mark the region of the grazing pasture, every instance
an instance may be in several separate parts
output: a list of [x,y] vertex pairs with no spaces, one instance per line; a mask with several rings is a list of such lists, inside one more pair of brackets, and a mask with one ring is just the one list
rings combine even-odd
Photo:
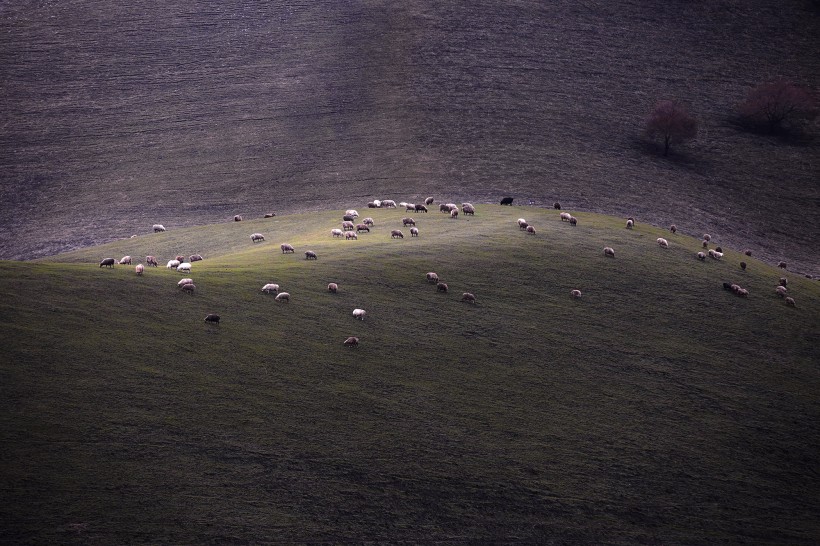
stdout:
[[[820,285],[724,247],[724,259],[699,261],[700,240],[641,223],[624,230],[624,219],[570,210],[580,220],[574,228],[551,209],[527,209],[525,218],[539,229],[530,235],[517,227],[520,208],[477,204],[475,216],[420,215],[421,238],[390,239],[389,232],[401,226],[402,210],[368,209],[375,222],[370,233],[350,242],[331,235],[344,209],[175,229],[25,263],[0,262],[0,324],[0,436],[3,538],[12,543],[148,543],[409,541],[420,542],[698,543],[739,542],[811,543],[818,535],[820,443],[815,425],[820,419]],[[191,274],[198,290],[189,296],[176,287],[183,274],[164,268],[147,268],[139,278],[130,266],[98,267],[104,256],[169,257],[202,253]],[[259,290],[271,282],[292,296],[285,306]],[[796,307],[788,306],[773,288],[785,274]],[[440,294],[425,275],[433,270],[451,290]],[[748,299],[723,290],[723,281],[749,289]],[[322,257],[314,263],[300,255],[308,248]],[[292,243],[295,254],[281,254],[280,241]],[[354,308],[367,309],[366,321],[350,316]],[[203,322],[209,312],[220,315],[219,325]],[[267,234],[263,243],[249,240],[255,230]],[[356,349],[342,345],[351,335],[360,339]],[[616,258],[604,257],[603,246],[615,248]],[[476,295],[475,304],[461,301],[464,292]],[[330,281],[342,287],[335,295],[326,290]]]

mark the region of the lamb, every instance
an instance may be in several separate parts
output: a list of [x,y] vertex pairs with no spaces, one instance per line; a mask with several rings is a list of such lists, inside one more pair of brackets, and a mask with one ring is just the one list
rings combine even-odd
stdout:
[[242,216],[240,215],[235,215],[233,219],[235,222],[239,222],[243,220]]
[[372,218],[368,217],[361,222],[364,224],[369,227],[373,227],[374,225],[374,221]]
[[209,314],[205,317],[204,322],[218,325],[220,321],[220,316],[216,314]]
[[791,297],[786,297],[785,300],[786,304],[793,307],[797,305],[795,305],[795,300]]
[[500,203],[501,205],[505,205],[512,206],[513,201],[513,197],[503,197]]
[[188,284],[193,284],[193,279],[189,278],[182,278],[178,283],[178,287],[181,288],[185,285]]
[[181,288],[183,292],[193,295],[194,291],[196,290],[196,286],[192,283],[184,284]]
[[275,297],[275,301],[281,302],[285,302],[289,303],[290,296],[289,293],[285,292],[281,292]]
[[439,279],[438,275],[434,272],[427,272],[426,277],[428,282],[433,284],[437,284]]
[[153,228],[154,233],[163,232],[167,231],[166,230],[166,229],[163,225],[159,224],[155,224],[154,223]]
[[288,253],[294,253],[295,251],[294,247],[292,245],[285,243],[284,243],[280,245],[281,250],[283,254]]
[[674,224],[670,226],[670,231],[674,234],[676,233],[677,229],[676,224],[675,226]]
[[353,222],[355,218],[351,215],[344,215],[343,217],[343,221],[346,222]]
[[526,220],[522,218],[519,218],[517,222],[521,230],[526,230],[528,224]]
[[416,204],[415,207],[415,212],[419,212],[426,213],[428,212],[428,210],[426,206],[421,204]]
[[536,232],[535,228],[531,225],[528,225],[526,229],[527,233],[533,234],[537,233]]
[[250,238],[253,243],[255,243],[258,241],[263,241],[265,240],[264,236],[260,233],[254,233],[250,235]]
[[468,292],[464,292],[466,293],[463,293],[461,301],[471,303],[476,303],[476,298],[474,294]]
[[358,238],[357,233],[353,231],[347,231],[344,233],[346,241],[347,240],[353,239],[357,240]]
[[274,293],[278,293],[279,289],[280,288],[278,284],[272,283],[267,283],[262,287],[261,291],[267,294]]
[[474,206],[468,203],[462,205],[462,209],[465,215],[470,215],[474,216],[475,212],[475,210]]
[[433,204],[434,200],[435,199],[431,196],[432,197],[427,197],[425,200],[425,205],[429,205]]
[[305,259],[308,260],[317,260],[317,256],[315,252],[310,250],[306,251],[305,252]]
[[708,234],[704,234],[703,236],[703,240],[707,242],[709,242],[711,240],[711,236]]
[[788,268],[787,267],[787,265],[785,261],[781,261],[778,263],[778,267],[784,269]]
[[362,309],[353,309],[353,317],[362,320],[364,320],[366,313],[366,311]]
[[342,237],[344,233],[343,232],[341,229],[335,228],[331,230],[331,233],[333,237]]
[[571,216],[570,214],[566,212],[562,212],[561,214],[560,212],[560,217],[561,221],[566,221],[568,222],[570,220]]
[[203,257],[200,255],[196,254],[190,256],[189,259],[190,262],[201,261],[203,260]]
[[135,271],[138,276],[142,276],[143,274],[144,268],[143,264],[137,264],[135,268]]
[[331,293],[336,294],[338,290],[338,286],[337,283],[332,283],[332,282],[327,285],[327,290]]
[[190,272],[191,268],[191,263],[187,262],[181,262],[177,267],[177,271],[181,271]]
[[605,256],[615,257],[615,252],[613,248],[609,247],[604,247],[603,251],[604,251]]
[[571,297],[575,299],[581,298],[582,294],[580,290],[576,289],[575,289],[571,291]]
[[444,293],[448,292],[448,286],[446,283],[442,282],[438,282],[437,285],[437,291],[440,292],[444,292]]
[[113,269],[116,262],[116,259],[112,258],[107,258],[105,259],[104,259],[100,262],[99,267],[101,268],[105,266]]
[[364,224],[357,224],[356,227],[356,231],[358,232],[362,232],[362,231],[370,233],[369,232],[370,230],[368,226]]
[[175,269],[179,266],[181,262],[179,260],[173,259],[175,260],[171,260],[167,263],[166,268],[171,269]]
[[633,229],[634,223],[634,221],[632,220],[627,220],[626,225],[626,229]]
[[403,233],[399,230],[392,230],[391,233],[391,238],[402,238],[403,240]]
[[344,346],[353,348],[357,348],[359,344],[359,338],[354,336],[351,336],[346,339],[343,343]]
[[658,238],[657,241],[658,245],[664,248],[668,248],[668,242],[666,239],[662,238]]
[[458,208],[454,207],[453,207],[450,212],[450,215],[451,219],[457,219],[459,215],[459,211]]
[[409,212],[415,211],[415,209],[416,205],[413,203],[406,203],[405,207],[406,211],[411,211]]
[[697,255],[696,255],[699,260],[704,261],[706,256],[703,252],[698,252]]
[[117,262],[121,265],[130,265],[132,264],[132,260],[131,256],[124,256]]
[[353,216],[355,218],[359,216],[359,213],[354,209],[349,209],[344,213],[347,215]]
[[411,217],[406,217],[402,219],[403,226],[407,226],[409,225],[414,226],[416,225],[414,219]]
[[411,235],[411,237],[418,237],[419,233],[419,230],[415,227],[411,227],[410,231]]
[[158,262],[155,256],[149,256],[146,256],[146,264],[149,266],[158,267]]
[[569,221],[570,223],[570,225],[575,226],[577,225],[577,218],[573,216],[571,216]]

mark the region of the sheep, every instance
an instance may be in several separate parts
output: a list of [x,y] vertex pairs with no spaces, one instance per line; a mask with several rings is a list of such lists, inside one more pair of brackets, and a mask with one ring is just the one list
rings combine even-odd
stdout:
[[310,250],[306,251],[305,252],[305,259],[308,260],[317,260],[317,256],[315,252]]
[[362,231],[370,233],[369,232],[370,230],[368,226],[364,224],[357,224],[356,227],[356,231],[358,232],[362,232]]
[[350,231],[355,229],[355,224],[351,221],[343,221],[342,225],[342,229],[346,231]]
[[416,205],[413,203],[406,203],[405,207],[406,211],[411,211],[409,212],[415,211],[415,209]]
[[444,293],[448,292],[448,286],[446,283],[442,282],[438,282],[437,285],[437,291],[440,292],[444,292]]
[[795,300],[791,297],[786,297],[785,300],[786,304],[793,307],[797,305],[795,305]]
[[429,272],[426,274],[426,278],[428,282],[433,284],[437,284],[439,279],[437,273],[433,272]]
[[341,229],[335,228],[331,230],[331,235],[334,237],[342,237],[344,233],[343,232]]
[[457,219],[459,215],[459,209],[455,207],[453,207],[450,212],[450,218],[453,219]]
[[357,318],[363,321],[367,312],[363,309],[357,309],[359,308],[355,309],[354,309],[352,314],[354,318]]
[[376,206],[373,208],[381,208],[382,204],[383,203],[379,200],[377,199],[373,201],[373,204]]
[[708,242],[711,241],[711,235],[707,234],[704,234],[702,238],[703,240]]
[[785,286],[779,285],[775,287],[775,288],[777,295],[781,297],[781,298],[785,297],[787,292],[787,288]]
[[415,207],[415,212],[419,212],[426,213],[428,212],[428,210],[426,206],[421,204],[416,204]]
[[347,215],[353,216],[355,218],[359,216],[359,213],[354,209],[349,209],[344,213]]
[[476,298],[474,294],[468,292],[464,292],[466,293],[463,293],[461,301],[471,303],[476,303]]
[[500,203],[501,205],[505,205],[512,206],[513,200],[514,200],[513,197],[503,197]]
[[708,241],[704,240],[702,242],[702,248],[707,249],[708,247]]
[[571,217],[571,215],[570,214],[566,212],[562,212],[561,214],[560,212],[560,220],[562,221],[566,221],[568,222]]
[[403,240],[403,233],[399,230],[392,230],[391,233],[391,238],[402,238]]
[[462,211],[465,207],[469,207],[474,208],[473,204],[472,204],[468,202],[463,202],[461,206],[462,207]]
[[744,249],[744,254],[749,257],[753,256],[752,255],[752,251],[750,249],[746,249],[745,251]]
[[346,231],[344,234],[346,240],[348,240],[352,239],[357,240],[358,238],[357,233],[353,231]]
[[451,209],[450,210],[450,205],[446,204],[440,204],[439,211],[445,213],[449,213]]
[[572,290],[571,290],[570,294],[572,298],[576,299],[581,298],[582,294],[580,290],[576,289]]
[[117,262],[121,265],[130,265],[132,264],[132,260],[131,256],[124,256]]
[[280,245],[281,250],[283,254],[288,253],[294,253],[295,251],[294,247],[292,245],[285,243],[284,243]]
[[716,260],[720,260],[723,256],[723,254],[714,250],[709,249],[709,256],[714,259]]
[[189,278],[182,278],[178,283],[178,287],[181,288],[185,285],[188,284],[193,284],[193,279]]
[[220,321],[220,316],[216,314],[209,314],[205,317],[204,322],[218,325]]
[[188,261],[190,262],[201,261],[203,260],[203,257],[200,255],[196,254],[190,256]]
[[748,297],[749,292],[748,291],[748,290],[743,288],[739,288],[736,293],[739,297]]
[[788,268],[787,267],[787,265],[785,261],[781,261],[778,263],[778,267],[784,269]]
[[627,220],[626,225],[626,229],[633,229],[634,223],[634,221],[632,220]]
[[391,208],[396,208],[396,204],[394,200],[383,200],[382,203],[382,207]]
[[706,255],[702,252],[698,252],[696,255],[699,260],[704,261],[706,257]]
[[526,229],[526,232],[530,234],[535,234],[536,232],[535,228],[531,225],[528,225]]
[[235,222],[239,222],[243,220],[242,216],[240,215],[235,215],[233,219]]
[[167,263],[166,268],[171,269],[175,269],[179,266],[181,262],[175,259],[171,260]]
[[359,338],[354,336],[351,336],[346,339],[343,343],[344,346],[353,348],[357,348],[359,344]]
[[369,227],[373,227],[374,225],[374,221],[371,217],[367,217],[361,222],[364,224]]
[[435,199],[431,196],[425,199],[425,205],[429,205],[433,204],[434,200]]
[[577,225],[577,218],[573,216],[571,216],[569,221],[570,225],[575,226]]
[[659,246],[664,248],[668,248],[668,242],[666,239],[662,238],[658,238],[657,241],[657,242]]
[[290,296],[289,293],[285,292],[280,292],[282,293],[277,294],[275,298],[275,301],[281,302],[285,302],[289,303]]
[[722,247],[718,246],[715,249],[715,251],[721,253],[723,252]]
[[106,258],[101,261],[99,265],[100,268],[104,267],[114,268],[115,263],[117,262],[116,259],[112,258]]
[[267,283],[262,287],[261,291],[267,294],[274,293],[278,293],[279,289],[280,288],[278,284],[272,283]]
[[615,252],[613,248],[609,247],[604,247],[603,251],[604,251],[605,256],[615,257]]
[[741,269],[745,271],[747,267],[747,266],[746,262],[742,261],[741,260],[740,265]]
[[372,201],[370,202],[368,202],[367,205],[368,208],[377,208],[376,203]]
[[196,288],[195,284],[191,283],[186,283],[188,284],[185,284],[181,287],[182,291],[191,295],[193,295],[193,294],[196,289]]
[[781,277],[779,280],[779,284],[784,287],[787,287],[788,283],[788,279],[785,277]]
[[158,262],[155,256],[149,256],[146,256],[146,264],[149,266],[158,267]]
[[528,224],[526,220],[522,218],[520,218],[517,220],[518,226],[519,224],[519,229],[524,230],[527,228]]
[[723,289],[729,291],[733,291],[733,284],[727,282],[723,282]]
[[672,224],[670,227],[670,231],[674,234],[676,233],[677,229],[676,225]]
[[163,232],[167,231],[166,230],[166,228],[161,224],[155,224],[154,223],[153,228],[154,233]]
[[185,261],[185,257],[181,255],[177,255],[175,258],[175,260],[179,261],[181,263]]
[[470,215],[474,216],[475,214],[475,210],[474,206],[468,203],[467,204],[463,204],[462,209],[465,215]]
[[338,286],[337,283],[332,283],[332,282],[327,285],[328,292],[335,294],[336,294],[338,290]]
[[264,236],[260,233],[254,233],[250,235],[250,238],[253,243],[255,243],[258,241],[263,241],[265,240]]
[[191,268],[191,263],[187,262],[181,262],[177,267],[177,271],[184,272],[182,271],[189,272],[190,272]]
[[739,293],[737,292],[741,289],[740,285],[736,284],[737,283],[732,283],[730,286],[730,290],[734,293]]
[[403,226],[409,226],[407,225],[415,226],[416,224],[413,218],[411,217],[406,217],[402,219]]
[[143,264],[137,264],[135,268],[135,271],[138,276],[142,276],[144,271],[144,267]]
[[411,237],[418,237],[419,233],[419,230],[415,227],[411,227],[410,231],[411,235]]
[[559,202],[554,202],[553,206],[555,210],[561,210],[561,206]]
[[351,215],[344,215],[343,217],[343,221],[346,222],[352,222],[356,219]]
[[264,218],[271,218],[276,216],[275,213],[266,213],[264,216]]

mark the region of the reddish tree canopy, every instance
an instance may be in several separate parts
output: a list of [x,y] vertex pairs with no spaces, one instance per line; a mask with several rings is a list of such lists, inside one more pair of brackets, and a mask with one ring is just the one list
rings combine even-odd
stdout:
[[664,142],[664,156],[668,155],[672,142],[682,142],[693,138],[697,135],[698,125],[697,120],[689,115],[685,107],[676,101],[665,100],[657,103],[648,117],[646,124],[646,133],[650,138],[661,137]]
[[771,133],[782,127],[783,123],[795,123],[806,120],[810,120],[817,116],[817,107],[814,99],[808,91],[786,80],[781,79],[761,84],[750,91],[746,99],[739,107],[740,114],[746,121],[754,125],[764,127]]

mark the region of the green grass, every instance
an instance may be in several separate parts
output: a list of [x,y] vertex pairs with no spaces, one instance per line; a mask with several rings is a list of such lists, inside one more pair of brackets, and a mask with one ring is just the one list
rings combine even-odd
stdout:
[[[357,241],[333,240],[329,231],[341,222],[341,210],[174,230],[61,255],[35,263],[1,262],[0,426],[4,501],[0,513],[11,542],[53,543],[335,541],[492,541],[710,543],[732,541],[811,543],[818,535],[818,461],[820,288],[816,282],[787,274],[796,308],[787,307],[773,289],[783,272],[727,248],[723,261],[696,261],[700,241],[640,224],[628,232],[619,218],[580,213],[573,229],[550,210],[479,205],[476,217],[451,220],[441,213],[415,214],[421,237],[390,240],[389,231],[400,226],[404,211],[359,210],[375,219],[376,227]],[[180,273],[160,267],[137,277],[132,267],[98,268],[103,257],[156,255],[162,264],[177,254],[203,253],[190,274],[199,289],[190,297],[176,288]],[[281,304],[259,290],[272,281],[291,294],[290,304]],[[723,291],[722,281],[737,282],[751,291],[747,300]],[[451,291],[441,295],[424,278],[435,270]],[[536,236],[519,232],[515,220],[522,215],[538,229]],[[356,351],[341,346],[350,334],[362,339]],[[465,290],[477,294],[476,306],[459,302]],[[205,314],[221,314],[220,326],[205,325]],[[294,256],[280,253],[282,241],[297,247]],[[366,321],[354,320],[354,307],[367,309]],[[266,242],[252,245],[249,235],[259,230]],[[616,259],[603,257],[604,245],[616,248]],[[328,281],[340,284],[336,296],[325,291]],[[568,297],[574,287],[584,291],[581,301]],[[317,251],[318,261],[305,261],[306,249]],[[670,249],[657,247],[657,236],[668,238]]]

